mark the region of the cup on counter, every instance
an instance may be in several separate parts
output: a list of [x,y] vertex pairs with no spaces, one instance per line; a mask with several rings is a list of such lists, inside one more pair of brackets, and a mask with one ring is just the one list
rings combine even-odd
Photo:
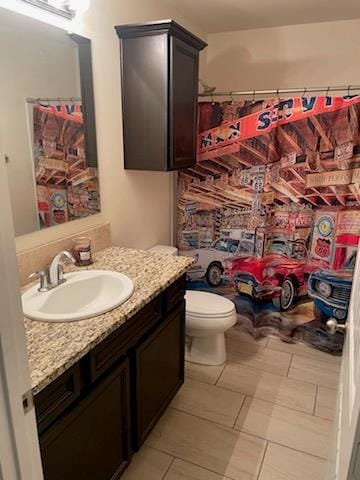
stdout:
[[76,262],[76,266],[87,266],[92,264],[91,243],[91,239],[87,237],[78,237],[73,239],[73,252]]

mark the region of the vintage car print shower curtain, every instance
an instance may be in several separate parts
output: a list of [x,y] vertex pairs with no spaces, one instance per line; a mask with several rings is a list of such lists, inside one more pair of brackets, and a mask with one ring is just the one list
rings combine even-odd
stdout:
[[236,102],[201,102],[200,109],[197,162],[195,167],[181,171],[178,176],[177,244],[181,254],[193,256],[196,262],[188,274],[188,288],[205,289],[232,299],[237,307],[238,321],[244,328],[256,336],[277,333],[285,340],[301,340],[333,353],[341,352],[343,338],[341,332],[332,337],[326,330],[326,321],[331,317],[345,323],[351,292],[352,278],[360,233],[360,96],[332,97],[325,96]]
[[54,105],[33,104],[33,130],[35,174],[39,222],[40,228],[45,228],[88,216],[100,211],[100,200],[98,174],[97,168],[88,165],[85,148],[85,131],[81,104],[61,103]]

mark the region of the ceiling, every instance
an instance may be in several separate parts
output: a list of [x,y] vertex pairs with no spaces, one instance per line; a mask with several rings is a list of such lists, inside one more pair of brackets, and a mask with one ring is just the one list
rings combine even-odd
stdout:
[[164,0],[207,33],[212,33],[279,26],[322,22],[360,18],[360,0],[246,0],[180,0]]

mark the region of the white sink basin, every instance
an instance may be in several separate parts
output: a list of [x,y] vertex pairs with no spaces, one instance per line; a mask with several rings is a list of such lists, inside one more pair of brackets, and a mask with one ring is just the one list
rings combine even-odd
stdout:
[[22,295],[22,300],[24,315],[30,319],[48,322],[71,322],[89,318],[105,313],[117,307],[126,301],[133,294],[134,286],[132,280],[125,275],[117,272],[105,270],[91,270],[87,271],[79,271],[65,274],[66,282],[46,292],[38,292],[38,284],[32,287]]

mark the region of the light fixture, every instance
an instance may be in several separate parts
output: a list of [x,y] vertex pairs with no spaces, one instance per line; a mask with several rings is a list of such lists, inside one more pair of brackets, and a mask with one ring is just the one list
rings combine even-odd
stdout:
[[90,0],[47,0],[49,4],[53,5],[56,8],[60,9],[74,12],[76,14],[82,13],[84,12],[89,8]]
[[68,1],[64,2],[68,4],[68,8],[76,13],[76,15],[83,13],[88,10],[88,9],[90,5],[90,0],[66,0]]
[[89,7],[90,0],[21,0],[21,1],[31,5],[42,9],[54,14],[59,15],[66,18],[70,20],[74,18],[75,16],[85,12]]

